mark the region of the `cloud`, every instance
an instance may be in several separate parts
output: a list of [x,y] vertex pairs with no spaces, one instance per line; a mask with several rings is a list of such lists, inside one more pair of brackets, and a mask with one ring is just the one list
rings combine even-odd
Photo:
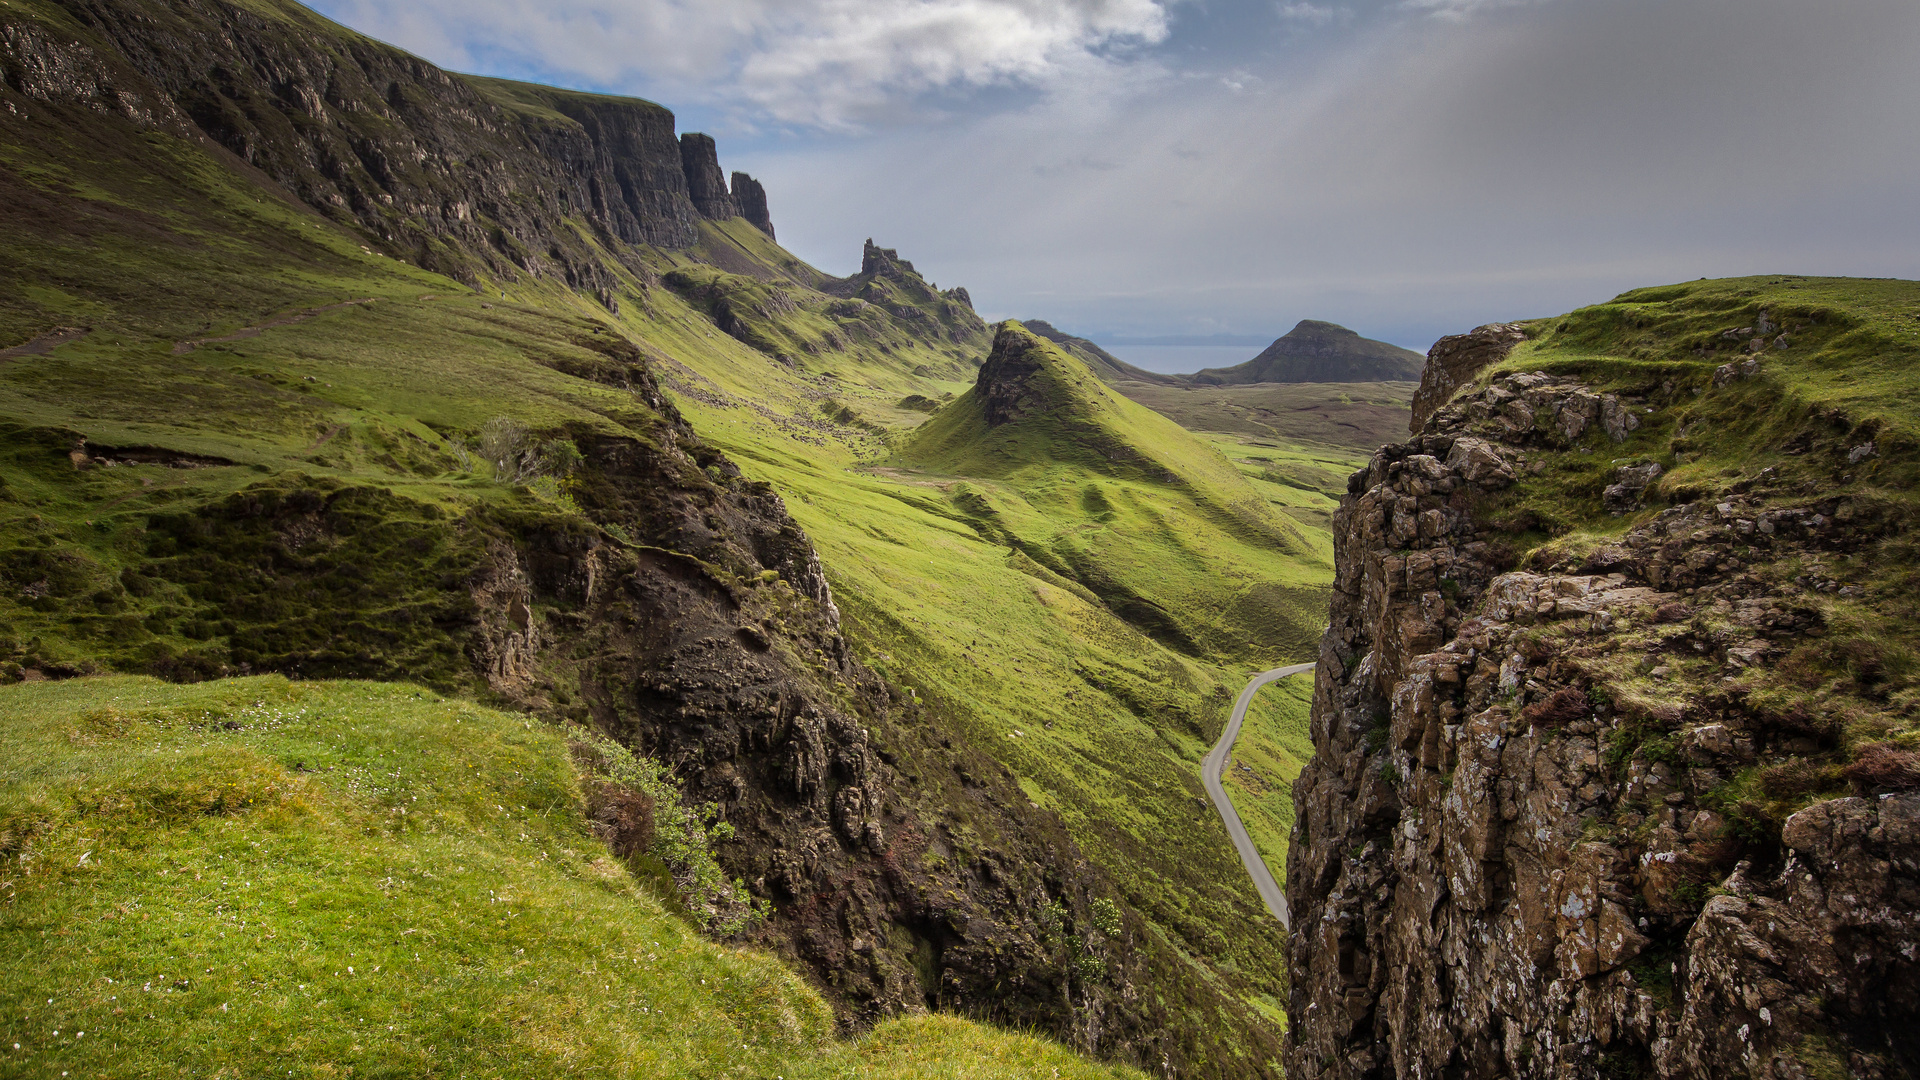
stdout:
[[1350,9],[1318,5],[1308,2],[1278,3],[1275,8],[1282,19],[1294,23],[1323,28],[1338,19],[1351,19],[1352,13]]
[[1909,0],[1287,0],[1264,4],[1096,0],[319,0],[353,25],[456,67],[648,94],[683,110],[739,116],[722,154],[766,182],[783,243],[825,270],[852,272],[863,236],[897,247],[944,284],[965,284],[986,315],[1040,316],[1084,332],[1281,331],[1301,317],[1329,319],[1410,347],[1484,322],[1564,311],[1634,286],[1718,275],[1785,272],[1920,277],[1920,142],[1907,137],[1920,105],[1920,6]]
[[852,147],[761,148],[753,166],[779,195],[782,235],[799,253],[845,272],[859,252],[847,238],[873,235],[946,282],[965,284],[986,314],[1043,317],[1082,331],[1175,332],[1200,325],[1276,333],[1301,317],[1326,318],[1412,346],[1495,319],[1552,314],[1637,286],[1708,276],[1782,272],[1920,276],[1920,218],[1911,213],[1911,192],[1920,189],[1920,144],[1900,136],[1920,112],[1920,10],[1906,0],[1848,0],[1841,11],[1784,0],[1562,0],[1452,21],[1384,19],[1324,55],[1291,54],[1239,93],[1200,78],[1121,86],[1069,116],[1056,101]]
[[1548,0],[1401,0],[1398,6],[1402,10],[1427,14],[1437,19],[1449,21],[1462,21],[1480,12],[1505,8],[1522,7]]
[[555,4],[527,0],[321,0],[321,9],[351,25],[455,68],[517,69],[538,76],[604,87],[615,86],[746,109],[756,119],[828,129],[858,127],[925,93],[1010,85],[1042,87],[1072,78],[1130,49],[1163,41],[1169,32],[1168,0],[580,0]]

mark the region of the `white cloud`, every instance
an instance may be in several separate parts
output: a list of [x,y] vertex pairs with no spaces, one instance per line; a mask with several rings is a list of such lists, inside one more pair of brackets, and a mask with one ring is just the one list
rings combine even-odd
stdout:
[[1277,11],[1281,18],[1290,22],[1318,27],[1327,26],[1338,18],[1351,18],[1350,9],[1318,5],[1308,2],[1295,2],[1276,4]]
[[1301,58],[1236,94],[1209,80],[1167,78],[1067,115],[1056,101],[852,147],[761,148],[752,167],[779,195],[782,236],[797,252],[841,273],[853,269],[859,236],[897,247],[945,284],[964,284],[987,315],[1038,316],[1079,331],[1171,332],[1206,326],[1278,333],[1300,318],[1326,318],[1410,346],[1496,319],[1554,314],[1638,286],[1709,276],[1778,272],[1920,276],[1920,220],[1909,209],[1920,183],[1920,144],[1897,137],[1920,112],[1920,72],[1909,61],[1920,36],[1920,9],[1907,0],[1850,0],[1848,19],[1789,0],[1611,0],[1606,3],[1551,3],[1463,22],[1395,19],[1316,59]]
[[1401,0],[1399,7],[1404,10],[1428,14],[1437,19],[1448,21],[1463,21],[1482,11],[1503,8],[1520,7],[1543,2],[1547,0]]
[[1163,41],[1169,32],[1168,0],[584,0],[539,4],[528,0],[322,0],[320,7],[353,26],[456,68],[515,66],[596,85],[640,86],[657,95],[746,107],[759,119],[824,128],[853,128],[926,92],[1012,85],[1045,87],[1075,77],[1119,52]]

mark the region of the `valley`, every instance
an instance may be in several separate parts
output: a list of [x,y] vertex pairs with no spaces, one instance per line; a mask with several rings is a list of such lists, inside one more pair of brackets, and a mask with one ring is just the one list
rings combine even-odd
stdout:
[[[1366,445],[1191,433],[1117,393],[1070,352],[975,315],[964,290],[934,288],[899,254],[868,241],[859,275],[840,280],[806,267],[719,193],[650,225],[644,215],[719,173],[710,141],[667,139],[654,107],[550,90],[409,73],[427,95],[499,111],[488,139],[535,138],[599,169],[597,134],[630,122],[651,141],[653,195],[616,205],[578,198],[567,175],[520,173],[549,202],[388,218],[382,191],[440,200],[459,172],[305,171],[299,147],[333,138],[267,88],[228,90],[246,122],[209,133],[166,105],[206,93],[189,70],[119,45],[128,6],[14,9],[2,183],[37,213],[0,220],[12,255],[0,325],[22,348],[0,370],[4,667],[17,700],[130,672],[220,690],[278,672],[289,696],[333,694],[331,679],[372,679],[616,739],[667,769],[669,798],[708,808],[719,870],[687,879],[649,846],[629,854],[633,887],[712,935],[785,958],[846,1034],[928,1011],[1035,1029],[1089,1055],[1210,1075],[1277,1075],[1285,949],[1199,784],[1198,764],[1249,673],[1312,654],[1332,568],[1328,516]],[[293,6],[170,8],[162,24],[218,23],[244,53],[335,64],[334,97],[400,63]],[[73,767],[53,751],[6,773],[10,882],[81,889],[35,853],[91,829],[97,815],[44,770]],[[1256,708],[1239,752],[1283,784],[1305,727],[1301,699],[1281,696]],[[380,106],[386,142],[454,146],[472,138],[425,103]],[[1286,826],[1270,784],[1248,825],[1277,870]],[[43,74],[65,63],[106,73],[78,89]],[[290,1032],[273,1052],[294,1063],[325,1053]],[[223,803],[205,813],[251,837],[255,819]],[[594,836],[593,799],[566,812]],[[496,142],[498,169],[533,168]],[[301,753],[268,755],[297,774]],[[114,111],[137,94],[153,111]]]
[[10,0],[0,11],[0,761],[0,1068],[16,1075],[236,1075],[1254,1078],[1911,1076],[1920,830],[1913,542],[1920,287],[1909,281],[1764,275],[1635,289],[1588,308],[1443,338],[1426,357],[1308,319],[1244,365],[1175,376],[1139,370],[1044,318],[985,320],[968,292],[869,237],[848,277],[812,267],[776,240],[780,198],[658,103],[449,72],[284,0]]

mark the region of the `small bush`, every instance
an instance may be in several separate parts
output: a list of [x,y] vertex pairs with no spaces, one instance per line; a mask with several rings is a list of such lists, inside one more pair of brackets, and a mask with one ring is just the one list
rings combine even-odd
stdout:
[[1521,715],[1535,726],[1560,726],[1586,719],[1592,714],[1592,704],[1587,694],[1574,686],[1565,686],[1547,698],[1526,707]]
[[1920,787],[1920,752],[1903,749],[1891,743],[1877,743],[1862,747],[1842,772],[1846,778],[1867,791],[1874,792],[1912,790]]
[[588,734],[575,744],[576,754],[588,765],[597,786],[596,816],[617,853],[628,859],[656,858],[670,873],[679,902],[704,932],[723,939],[742,933],[765,915],[766,901],[751,895],[743,881],[728,879],[714,855],[714,845],[733,837],[732,826],[720,820],[717,804],[686,805],[665,764],[637,754],[606,736]]

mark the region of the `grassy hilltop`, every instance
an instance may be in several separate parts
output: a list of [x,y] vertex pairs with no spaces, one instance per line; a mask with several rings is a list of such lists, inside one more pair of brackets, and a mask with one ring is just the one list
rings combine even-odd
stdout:
[[553,727],[398,683],[294,683],[273,675],[181,687],[130,676],[0,687],[0,735],[11,750],[0,776],[0,939],[8,943],[7,990],[0,998],[0,1058],[8,1075],[222,1075],[527,1076],[589,1071],[632,1077],[1111,1077],[1134,1074],[1094,1066],[1041,1041],[936,1017],[890,1022],[855,1043],[837,1042],[827,1002],[789,968],[765,954],[709,943],[607,851],[582,796],[591,779]]

